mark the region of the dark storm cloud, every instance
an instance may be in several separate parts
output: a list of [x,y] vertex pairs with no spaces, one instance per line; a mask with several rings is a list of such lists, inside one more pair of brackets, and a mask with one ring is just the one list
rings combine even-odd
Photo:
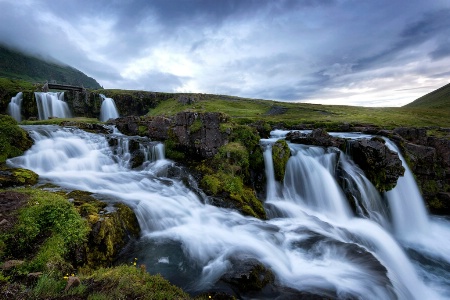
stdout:
[[[342,0],[173,0],[68,0],[64,1],[54,0],[0,0],[0,41],[68,64],[95,78],[105,87],[118,88],[215,93],[280,100],[310,100],[334,103],[361,93],[361,99],[368,97],[364,91],[371,91],[370,97],[379,97],[387,89],[405,92],[417,85],[424,87],[443,85],[450,65],[450,3],[443,1],[397,0],[364,1]],[[379,104],[384,97],[371,102]]]
[[432,58],[437,59],[450,55],[450,42],[449,38],[450,34],[450,9],[430,12],[424,14],[416,21],[412,22],[408,22],[406,26],[398,36],[396,41],[391,45],[387,45],[387,48],[373,56],[360,59],[356,64],[358,69],[370,68],[374,65],[385,63],[389,63],[396,60],[401,60],[398,56],[402,51],[409,50],[415,50],[421,45],[428,41],[434,41],[438,44],[437,48],[429,53]]

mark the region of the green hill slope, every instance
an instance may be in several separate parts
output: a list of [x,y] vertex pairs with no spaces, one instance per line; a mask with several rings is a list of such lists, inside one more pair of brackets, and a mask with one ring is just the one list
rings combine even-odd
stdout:
[[86,88],[97,89],[101,88],[98,82],[94,79],[86,75],[80,71],[69,66],[60,65],[55,63],[45,61],[36,57],[31,56],[9,48],[2,45],[0,45],[0,77],[23,80],[36,83],[41,83],[55,81],[61,84],[66,84],[78,86],[83,86]]
[[450,110],[450,83],[446,85],[419,98],[412,102],[403,107],[416,108],[422,108],[443,109]]

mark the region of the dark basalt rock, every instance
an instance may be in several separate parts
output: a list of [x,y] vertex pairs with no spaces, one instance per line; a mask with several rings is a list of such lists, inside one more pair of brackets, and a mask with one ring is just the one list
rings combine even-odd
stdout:
[[120,132],[127,135],[137,135],[139,134],[139,130],[140,118],[136,116],[127,116],[129,117],[116,118],[118,119],[110,120],[109,119],[108,124],[112,124],[115,125]]
[[320,146],[325,147],[333,147],[342,148],[345,143],[345,140],[338,138],[333,137],[328,134],[324,129],[314,129],[311,133],[307,134],[302,133],[298,131],[289,132],[285,139],[294,143],[308,145]]
[[[397,128],[393,130],[394,135],[390,137],[393,140],[400,146],[411,170],[414,174],[430,212],[437,214],[442,214],[446,215],[450,213],[450,202],[446,201],[445,194],[450,192],[450,141],[449,136],[442,138],[427,135],[427,130],[424,128]],[[438,130],[444,134],[449,131],[443,127]]]
[[172,120],[163,116],[158,116],[154,118],[149,122],[147,132],[149,137],[156,140],[167,140],[169,137],[169,129],[172,123]]
[[228,142],[227,138],[228,134],[220,131],[220,124],[226,122],[227,118],[222,113],[208,113],[182,112],[175,115],[174,123],[172,130],[175,140],[184,151],[202,158],[207,158],[212,157],[217,153],[219,148]]
[[349,141],[349,152],[350,152],[354,162],[364,171],[367,177],[379,191],[387,191],[395,187],[396,184],[399,177],[404,175],[405,170],[399,157],[398,154],[392,151],[383,143],[379,139],[373,138],[369,140],[367,139],[355,140]]
[[232,258],[230,262],[232,266],[221,278],[221,280],[233,286],[238,289],[241,293],[245,293],[253,291],[260,291],[269,284],[273,284],[275,278],[272,272],[255,259],[249,258]]

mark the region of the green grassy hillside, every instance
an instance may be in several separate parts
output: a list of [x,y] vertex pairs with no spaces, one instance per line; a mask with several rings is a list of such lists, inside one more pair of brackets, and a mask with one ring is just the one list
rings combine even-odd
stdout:
[[47,81],[56,81],[57,83],[74,85],[79,86],[83,85],[86,88],[97,89],[101,87],[96,80],[86,75],[80,71],[69,66],[60,65],[55,63],[49,62],[43,60],[0,45],[0,77],[22,80],[37,83],[44,83]]
[[150,110],[149,115],[153,116],[160,115],[172,115],[184,110],[203,112],[222,112],[227,114],[239,123],[248,123],[261,120],[274,125],[281,123],[286,126],[305,125],[334,129],[345,123],[354,124],[370,124],[389,129],[403,126],[426,127],[450,127],[450,110],[422,108],[396,107],[386,107],[382,108],[347,106],[306,104],[302,103],[292,103],[242,98],[216,95],[195,94],[189,95],[196,100],[192,103],[183,105],[178,101],[181,94],[175,94],[170,100],[161,101],[156,108]]
[[422,108],[441,109],[450,110],[450,83],[446,85],[419,98],[412,102],[404,106],[410,108]]

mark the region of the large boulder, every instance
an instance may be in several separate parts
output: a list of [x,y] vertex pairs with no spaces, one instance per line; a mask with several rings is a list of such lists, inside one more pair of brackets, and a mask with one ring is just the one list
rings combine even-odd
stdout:
[[139,131],[140,117],[134,116],[130,116],[126,117],[118,118],[114,120],[108,121],[109,124],[114,124],[121,133],[128,135],[138,135]]
[[287,134],[286,139],[294,143],[308,145],[320,146],[325,147],[334,147],[341,148],[345,144],[345,140],[338,138],[333,137],[330,135],[323,129],[317,128],[319,129],[315,129],[310,133],[306,134],[298,131],[293,131]]
[[217,153],[219,148],[228,142],[228,135],[226,132],[222,132],[220,125],[228,120],[227,116],[221,113],[208,113],[182,112],[176,115],[173,123],[172,130],[175,140],[179,146],[189,153],[204,158],[212,157]]
[[226,273],[222,276],[220,280],[230,285],[235,289],[239,290],[239,294],[244,294],[250,292],[260,291],[266,286],[274,283],[275,275],[257,260],[252,258],[236,257],[229,260],[230,261],[231,266]]
[[405,170],[399,157],[398,154],[390,150],[384,143],[382,139],[376,138],[368,139],[353,140],[349,141],[349,151],[351,154],[354,162],[363,170],[367,177],[379,191],[387,191],[393,188],[396,184],[399,177],[404,175]]
[[109,205],[92,197],[90,192],[76,191],[72,191],[67,196],[74,204],[80,215],[86,219],[91,229],[87,241],[82,249],[77,249],[74,260],[79,265],[86,265],[94,268],[111,266],[123,249],[129,242],[138,238],[140,233],[140,227],[135,214],[131,208],[122,203],[117,203],[113,205]]
[[169,128],[171,127],[172,121],[171,119],[163,116],[157,116],[152,119],[148,124],[147,129],[147,133],[150,138],[157,140],[167,140],[169,137]]

